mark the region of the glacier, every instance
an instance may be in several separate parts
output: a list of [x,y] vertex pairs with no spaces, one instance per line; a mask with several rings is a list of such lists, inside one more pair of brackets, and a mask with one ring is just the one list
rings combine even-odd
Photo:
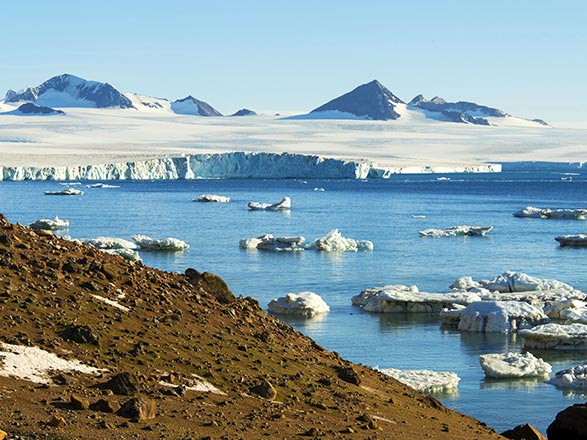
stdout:
[[[86,165],[30,167],[11,166],[0,166],[0,180],[7,181],[42,180],[66,181],[81,180],[99,181],[106,180],[167,180],[209,178],[288,178],[347,179],[387,178],[394,174],[410,172],[431,173],[435,171],[426,167],[416,169],[394,168],[379,168],[376,163],[366,160],[348,160],[328,158],[321,156],[289,153],[241,152],[222,153],[184,154],[177,156],[166,156],[150,159],[116,163]],[[500,172],[501,168],[495,164],[486,164],[463,170],[463,172]]]

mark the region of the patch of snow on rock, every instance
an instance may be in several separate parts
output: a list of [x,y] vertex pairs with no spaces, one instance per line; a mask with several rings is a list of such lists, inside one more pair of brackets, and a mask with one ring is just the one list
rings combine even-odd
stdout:
[[0,343],[0,358],[2,361],[0,367],[0,376],[9,377],[13,377],[37,383],[47,384],[51,384],[50,373],[57,371],[76,371],[87,374],[97,374],[102,370],[89,366],[85,365],[76,360],[69,361],[61,358],[54,354],[46,351],[38,347],[31,347],[4,343]]
[[330,311],[330,309],[326,302],[318,295],[312,292],[306,291],[305,292],[295,293],[289,293],[282,297],[271,300],[268,305],[268,309],[271,313],[282,314],[298,315],[306,317],[312,317],[318,314],[326,313]]
[[502,354],[486,354],[480,356],[480,363],[486,375],[493,378],[510,378],[533,377],[548,377],[552,370],[551,365],[541,359],[536,357],[530,353],[511,353]]

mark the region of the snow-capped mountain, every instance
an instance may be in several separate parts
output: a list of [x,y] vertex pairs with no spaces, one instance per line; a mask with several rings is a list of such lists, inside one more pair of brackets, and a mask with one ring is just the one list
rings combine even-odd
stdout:
[[182,99],[177,100],[171,103],[171,110],[178,114],[190,115],[203,116],[221,116],[223,115],[207,103],[199,100],[190,95]]
[[9,103],[30,102],[49,107],[75,107],[98,108],[116,107],[121,108],[134,108],[130,99],[121,92],[109,84],[95,81],[91,81],[69,74],[63,74],[49,79],[36,87],[28,87],[18,92],[8,90],[4,102]]
[[429,101],[420,94],[406,104],[378,81],[374,80],[332,100],[304,115],[293,116],[292,119],[343,119],[392,120],[409,121],[427,119],[442,122],[452,122],[479,125],[538,126],[548,126],[547,122],[537,119],[529,120],[515,117],[498,109],[464,101],[454,102],[448,102],[438,96]]
[[327,115],[332,115],[332,112],[338,112],[353,115],[360,118],[375,120],[394,120],[399,118],[400,114],[396,109],[397,104],[405,104],[402,100],[395,95],[378,81],[374,80],[370,82],[359,86],[350,92],[332,100],[310,112],[315,116],[320,116],[321,113]]

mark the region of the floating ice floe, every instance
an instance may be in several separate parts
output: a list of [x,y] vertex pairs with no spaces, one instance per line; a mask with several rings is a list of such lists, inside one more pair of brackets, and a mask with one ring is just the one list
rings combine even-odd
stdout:
[[493,332],[504,333],[513,332],[518,330],[547,322],[548,318],[540,308],[524,302],[514,301],[478,301],[470,304],[460,311],[460,317],[458,325],[458,330],[473,332]]
[[198,198],[193,200],[195,202],[211,202],[222,203],[226,203],[230,202],[230,197],[218,195],[210,194],[201,194]]
[[386,375],[390,376],[403,383],[423,393],[453,393],[457,391],[458,385],[460,379],[455,372],[437,372],[429,370],[403,370],[391,368],[385,369],[374,368]]
[[587,350],[587,325],[581,324],[575,324],[565,325],[550,323],[548,324],[540,325],[534,328],[521,330],[519,333],[524,339],[524,346],[528,348],[567,350]]
[[83,191],[80,190],[75,188],[66,188],[66,189],[58,191],[45,191],[44,194],[47,195],[61,195],[66,196],[83,195]]
[[326,313],[330,311],[330,309],[326,302],[318,295],[312,292],[306,291],[305,292],[295,293],[289,293],[282,297],[271,300],[268,306],[269,313],[298,315],[306,317],[312,317],[318,314]]
[[279,203],[269,204],[257,202],[249,202],[248,205],[249,210],[255,210],[278,211],[291,210],[291,201],[290,197],[284,197]]
[[98,374],[102,370],[89,366],[85,365],[76,360],[69,361],[61,358],[54,354],[46,351],[38,347],[31,347],[4,343],[0,343],[0,376],[9,377],[13,377],[37,383],[51,384],[50,374],[59,371],[76,371],[87,374]]
[[440,312],[440,316],[442,325],[458,327],[462,310],[466,308],[466,306],[458,304],[454,304],[450,307],[454,308],[443,308]]
[[493,378],[511,378],[534,377],[548,377],[552,370],[551,365],[528,352],[526,353],[486,354],[480,356],[480,364],[486,375]]
[[138,246],[134,243],[124,239],[111,237],[100,236],[92,239],[88,239],[80,240],[81,243],[87,245],[94,247],[102,251],[113,255],[117,255],[131,261],[140,261],[141,259],[139,254],[136,250]]
[[484,236],[494,228],[491,226],[474,226],[462,225],[460,226],[455,226],[444,229],[434,229],[432,228],[419,231],[420,236],[433,237],[444,237],[467,236]]
[[140,234],[132,235],[132,238],[136,244],[140,247],[141,250],[158,251],[181,251],[186,250],[190,245],[183,241],[176,238],[169,237],[161,239],[154,239],[149,236]]
[[512,214],[516,217],[527,218],[556,219],[562,219],[585,220],[585,216],[587,215],[587,209],[557,209],[543,208],[531,207],[530,206]]
[[67,229],[70,224],[68,220],[64,220],[60,219],[55,215],[54,219],[40,219],[30,224],[29,227],[33,229],[42,230],[50,230]]
[[362,306],[363,310],[374,313],[404,313],[408,312],[417,313],[438,313],[445,308],[452,309],[459,304],[463,305],[468,304],[474,301],[480,301],[480,297],[477,294],[469,292],[450,292],[445,294],[439,293],[431,293],[419,292],[416,286],[409,287],[408,286],[387,286],[380,288],[367,289],[352,298],[352,304]]
[[587,391],[587,363],[574,367],[556,372],[554,377],[548,382],[560,388],[584,391]]
[[305,238],[301,236],[274,236],[270,234],[268,234],[254,238],[245,238],[240,240],[239,247],[243,249],[256,249],[277,252],[295,252],[304,251],[302,244],[305,240]]
[[306,245],[306,249],[314,249],[318,251],[330,252],[357,251],[373,251],[373,242],[366,240],[356,240],[343,237],[337,229],[333,229],[323,236],[317,239],[313,242]]
[[556,290],[575,291],[573,287],[565,283],[552,279],[542,279],[520,272],[507,271],[490,280],[482,280],[478,282],[473,281],[470,277],[460,278],[449,287],[454,288],[459,286],[468,285],[469,287],[482,288],[492,291],[504,292],[516,292],[535,291]]
[[587,234],[577,234],[575,235],[566,235],[554,237],[561,247],[587,247]]
[[117,185],[113,185],[97,182],[99,183],[95,183],[86,185],[87,188],[101,188],[106,189],[119,188],[121,187]]

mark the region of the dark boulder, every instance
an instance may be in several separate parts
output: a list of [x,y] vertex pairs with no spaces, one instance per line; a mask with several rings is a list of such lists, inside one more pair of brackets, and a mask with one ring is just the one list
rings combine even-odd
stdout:
[[576,404],[558,413],[554,421],[547,427],[547,436],[549,440],[587,440],[587,404]]

